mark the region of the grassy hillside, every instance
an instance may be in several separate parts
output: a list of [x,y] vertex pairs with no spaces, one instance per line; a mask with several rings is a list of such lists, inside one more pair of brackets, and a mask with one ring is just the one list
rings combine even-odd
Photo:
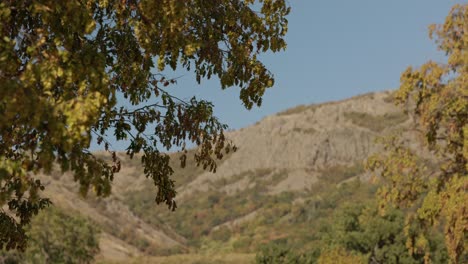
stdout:
[[[301,258],[300,263],[307,261],[314,264],[326,248],[326,254],[338,254],[343,250],[329,245],[343,245],[329,238],[341,233],[335,227],[340,225],[337,215],[351,205],[372,205],[377,187],[369,182],[369,176],[363,166],[363,161],[380,147],[374,143],[375,138],[406,127],[409,118],[393,106],[388,92],[363,95],[342,101],[310,106],[300,106],[266,118],[255,125],[227,134],[240,149],[235,153],[231,153],[218,162],[217,174],[210,173],[197,166],[189,154],[186,169],[180,169],[179,153],[171,153],[171,164],[174,169],[172,177],[177,187],[177,211],[171,212],[163,205],[156,205],[154,201],[156,190],[153,184],[144,177],[138,155],[129,160],[124,153],[117,154],[122,163],[122,170],[115,178],[112,195],[107,198],[79,197],[71,175],[63,175],[58,171],[41,179],[47,184],[47,194],[58,208],[79,211],[81,215],[94,223],[100,230],[100,254],[97,259],[101,263],[217,263],[238,263],[261,262],[273,256],[273,252],[285,252],[281,257]],[[375,215],[371,215],[375,221],[390,221],[390,226],[395,225],[394,219],[380,219]],[[353,210],[373,211],[362,207]],[[397,232],[403,232],[399,221]]]
[[[317,230],[316,226],[329,217],[335,208],[345,201],[355,200],[357,202],[372,197],[375,188],[358,180],[337,184],[356,176],[363,171],[360,165],[349,167],[335,167],[324,170],[319,180],[306,191],[290,191],[272,195],[267,188],[285,177],[286,171],[266,178],[267,170],[246,173],[237,177],[239,181],[245,178],[250,179],[250,184],[245,188],[231,195],[219,190],[223,187],[223,182],[215,182],[214,187],[206,191],[196,191],[187,199],[180,201],[181,207],[174,212],[169,211],[154,204],[150,187],[137,191],[127,192],[125,201],[135,214],[145,221],[156,224],[165,223],[187,239],[187,244],[194,252],[224,252],[251,253],[256,252],[258,246],[272,240],[281,239],[287,240],[291,245],[312,242],[311,238]],[[247,221],[241,220],[252,214],[256,215]]]

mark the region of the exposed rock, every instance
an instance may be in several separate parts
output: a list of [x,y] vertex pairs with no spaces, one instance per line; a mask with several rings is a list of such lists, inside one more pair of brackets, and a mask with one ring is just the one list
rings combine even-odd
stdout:
[[[327,166],[353,164],[364,159],[380,147],[374,143],[376,136],[384,134],[409,124],[407,117],[389,100],[390,92],[386,91],[358,96],[342,101],[321,104],[294,108],[266,118],[254,125],[240,130],[230,132],[228,136],[236,145],[239,149],[219,167],[216,174],[207,172],[203,173],[188,185],[180,187],[178,199],[183,199],[195,190],[205,190],[209,188],[205,182],[228,178],[250,171],[267,168],[271,170],[288,170],[288,177],[270,188],[273,193],[289,190],[299,190],[309,187],[316,179],[318,170]],[[365,118],[370,118],[384,128],[377,133],[374,124],[366,122]],[[249,182],[244,180],[241,187],[238,182],[236,188],[246,188]],[[349,115],[349,113],[360,113],[361,115]]]

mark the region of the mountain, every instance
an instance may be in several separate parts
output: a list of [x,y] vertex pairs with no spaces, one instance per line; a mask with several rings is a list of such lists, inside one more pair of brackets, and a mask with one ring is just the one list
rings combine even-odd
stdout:
[[[396,125],[404,123],[408,118],[394,106],[387,92],[358,96],[347,100],[322,104],[296,107],[266,118],[252,126],[232,132],[228,136],[239,147],[239,151],[223,162],[216,174],[204,173],[185,186],[180,186],[179,197],[183,197],[194,190],[206,190],[210,185],[204,184],[222,179],[229,179],[250,171],[266,170],[270,171],[267,176],[280,172],[287,176],[275,185],[270,187],[272,194],[288,190],[300,190],[312,184],[325,168],[338,165],[348,166],[361,161],[377,148],[373,141],[375,137],[389,129],[394,129]],[[247,186],[238,181],[235,185],[230,184],[224,187],[228,193],[236,186],[243,188]]]
[[189,158],[186,169],[178,168],[178,153],[170,153],[175,171],[173,177],[178,187],[177,201],[179,208],[171,213],[166,207],[154,204],[155,188],[144,176],[138,157],[130,161],[123,152],[117,155],[122,161],[122,170],[115,178],[112,195],[107,198],[88,197],[84,199],[77,195],[77,186],[69,174],[61,175],[58,171],[49,176],[42,176],[42,181],[46,183],[46,195],[59,207],[77,212],[89,218],[103,230],[100,239],[101,254],[99,259],[110,261],[126,261],[132,258],[183,253],[240,253],[252,257],[259,245],[274,240],[287,239],[288,243],[306,245],[313,240],[315,224],[331,214],[336,206],[352,198],[357,200],[372,196],[376,189],[371,186],[358,184],[369,180],[369,175],[364,170],[363,161],[371,154],[381,148],[374,142],[376,138],[410,126],[410,118],[394,106],[390,90],[357,96],[346,100],[312,105],[302,105],[265,118],[254,125],[239,130],[228,132],[227,136],[239,149],[219,161],[216,174],[207,172],[196,166],[194,160]]

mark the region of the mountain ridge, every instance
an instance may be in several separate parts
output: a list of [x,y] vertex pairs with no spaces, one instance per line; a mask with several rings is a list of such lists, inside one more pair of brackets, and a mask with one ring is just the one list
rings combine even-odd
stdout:
[[[179,205],[179,210],[196,197],[214,192],[217,200],[222,199],[228,207],[242,203],[242,193],[255,192],[264,193],[265,197],[282,197],[284,193],[300,193],[313,188],[316,182],[332,173],[343,175],[343,179],[369,177],[362,168],[362,161],[372,153],[380,148],[373,143],[376,137],[409,125],[409,118],[393,105],[391,91],[383,91],[361,95],[343,100],[292,108],[264,118],[255,124],[238,130],[227,132],[226,136],[238,147],[237,151],[228,155],[220,161],[215,174],[204,171],[196,166],[192,158],[188,158],[188,169],[178,169],[178,153],[171,153],[172,159],[171,164],[176,169],[172,177],[176,182],[178,194],[176,198]],[[150,181],[144,177],[138,157],[130,161],[124,153],[118,153],[118,158],[122,160],[122,171],[115,176],[112,196],[103,199],[91,196],[85,199],[78,197],[76,184],[72,180],[72,175],[56,172],[51,176],[40,176],[47,185],[46,196],[51,197],[54,204],[65,209],[77,211],[93,220],[103,231],[101,238],[101,259],[119,261],[140,256],[192,252],[194,247],[190,244],[194,237],[203,237],[227,228],[232,229],[254,220],[262,209],[262,204],[242,205],[237,213],[214,221],[211,226],[206,226],[200,234],[189,233],[184,219],[177,219],[164,208],[160,208],[154,205],[155,186],[149,186]],[[193,214],[195,221],[202,210],[209,212],[209,208],[198,211],[195,207]],[[299,196],[291,201],[298,202],[304,199]],[[180,225],[184,226],[185,233],[180,230]],[[152,216],[146,218],[144,212]],[[143,197],[145,202],[138,202]],[[182,224],[173,222],[182,221]]]

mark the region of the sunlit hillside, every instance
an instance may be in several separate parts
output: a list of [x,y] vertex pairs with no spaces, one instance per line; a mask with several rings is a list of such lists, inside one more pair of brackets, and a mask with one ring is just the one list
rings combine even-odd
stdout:
[[[105,198],[96,198],[91,194],[85,198],[79,196],[77,186],[69,174],[62,175],[57,169],[53,174],[40,177],[47,187],[46,193],[57,208],[88,220],[100,230],[98,263],[253,263],[264,254],[285,250],[294,250],[294,255],[306,257],[301,263],[315,262],[325,246],[337,232],[336,227],[348,210],[362,210],[375,206],[376,180],[365,167],[367,157],[383,147],[375,141],[379,137],[405,131],[403,135],[409,139],[416,135],[407,131],[410,125],[410,117],[395,108],[391,92],[379,92],[354,97],[346,100],[315,105],[299,106],[268,117],[252,126],[228,133],[228,137],[239,147],[237,151],[229,154],[219,161],[216,173],[210,173],[197,166],[193,158],[188,158],[186,168],[181,169],[178,159],[181,153],[172,153],[172,166],[176,169],[172,177],[176,184],[178,208],[174,211],[154,202],[155,188],[143,174],[138,155],[131,160],[122,153],[118,155],[124,169],[115,177],[112,196]],[[398,232],[403,232],[403,216],[398,216],[401,226]]]
[[322,222],[328,221],[335,209],[345,203],[352,201],[360,203],[372,197],[376,189],[369,181],[369,177],[364,168],[364,159],[380,147],[373,142],[377,136],[396,131],[406,126],[408,117],[393,106],[389,91],[359,96],[343,101],[292,108],[269,117],[250,127],[228,133],[230,137],[238,147],[238,151],[231,153],[218,163],[218,168],[215,174],[203,170],[190,159],[185,169],[178,168],[177,153],[173,153],[174,179],[178,188],[177,209],[174,213],[165,207],[154,203],[155,187],[144,177],[138,156],[129,161],[124,155],[119,155],[123,162],[122,171],[116,176],[113,195],[108,198],[80,198],[70,175],[62,175],[58,172],[42,179],[48,185],[46,190],[55,205],[66,210],[73,210],[90,219],[103,230],[100,236],[101,259],[124,261],[136,257],[181,254],[254,254],[260,246],[271,241],[281,240],[295,247],[313,247],[318,238]]

